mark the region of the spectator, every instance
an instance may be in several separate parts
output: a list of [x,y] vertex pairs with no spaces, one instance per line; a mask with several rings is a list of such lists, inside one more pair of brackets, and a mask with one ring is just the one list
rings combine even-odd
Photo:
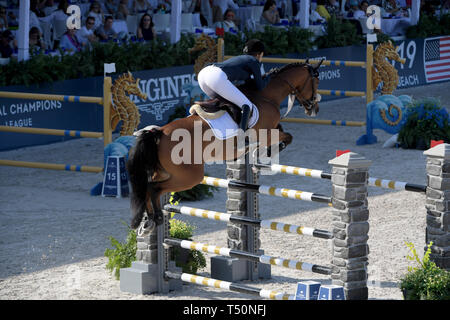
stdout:
[[113,17],[109,16],[108,15],[105,19],[105,23],[97,29],[97,34],[100,39],[100,40],[104,40],[106,41],[110,40],[117,39],[118,35],[117,34],[113,29],[112,27],[113,23]]
[[13,53],[13,47],[11,46],[11,42],[14,38],[11,32],[12,31],[6,30],[1,33],[0,40],[0,50],[1,58],[10,58]]
[[95,33],[94,27],[95,23],[95,18],[93,17],[87,17],[85,25],[77,32],[77,35],[80,41],[85,44],[90,44],[98,41],[98,39]]
[[114,15],[116,12],[118,7],[118,3],[117,0],[106,0],[104,4],[104,6],[106,10],[105,14],[112,15]]
[[[313,10],[313,8],[311,5],[309,8],[309,14],[310,12],[309,19],[310,23],[314,24],[327,22],[326,21],[323,17],[321,17],[317,11]],[[301,13],[302,12],[298,11],[296,16],[294,17],[294,21],[297,22],[299,22],[301,17]]]
[[219,7],[221,11],[221,15],[223,15],[224,16],[227,9],[232,9],[236,10],[240,8],[239,7],[233,0],[214,0],[213,5],[213,6],[217,6]]
[[367,10],[369,6],[369,5],[368,1],[364,0],[359,4],[359,6],[358,10],[355,11],[353,15],[354,18],[357,19],[368,16],[367,15]]
[[366,16],[366,12],[369,5],[367,1],[365,0],[358,4],[358,0],[350,0],[350,9],[347,14],[347,17],[350,18],[358,19]]
[[147,13],[145,13],[141,18],[138,26],[137,33],[137,38],[141,40],[142,39],[146,41],[148,41],[156,39],[156,32],[154,28],[154,24],[152,20],[152,17]]
[[339,11],[340,7],[339,2],[336,0],[326,0],[325,7],[330,15],[339,15]]
[[6,8],[0,6],[0,25],[2,25],[2,28],[6,29],[4,30],[8,29],[8,18],[6,12]]
[[450,9],[450,0],[444,0],[441,8],[441,14],[444,13],[448,13]]
[[398,5],[396,0],[383,0],[382,8],[383,8],[385,12],[390,14],[393,15],[394,15],[401,10],[400,6]]
[[133,3],[133,10],[135,14],[152,13],[154,8],[155,9],[157,8],[155,7],[153,8],[147,0],[134,0]]
[[58,7],[54,4],[54,0],[47,0],[45,3],[45,8],[44,6],[43,10],[46,16],[48,16],[52,14],[52,13],[58,9]]
[[76,33],[78,31],[74,28],[72,28],[67,30],[65,34],[61,37],[60,46],[62,48],[70,52],[77,52],[81,51],[83,47],[83,43],[79,40]]
[[231,9],[227,9],[224,14],[223,21],[219,22],[216,23],[216,27],[223,28],[225,32],[230,32],[230,29],[232,29],[237,32],[238,30],[238,28],[235,22],[235,14]]
[[119,4],[115,18],[118,20],[122,20],[126,21],[129,14],[128,5],[128,0],[120,0]]
[[19,25],[19,23],[16,16],[15,16],[14,12],[10,11],[8,13],[7,19],[8,23],[8,27],[18,27]]
[[326,20],[328,21],[331,17],[330,13],[328,11],[325,6],[327,0],[317,0],[317,5],[316,10],[319,14],[322,17]]
[[190,7],[187,10],[188,13],[199,13],[200,21],[201,25],[204,26],[208,26],[208,22],[206,18],[203,14],[204,13],[202,9],[203,9],[203,1],[201,0],[193,0],[191,3]]
[[95,29],[99,28],[102,24],[104,20],[104,16],[102,11],[100,3],[98,1],[94,1],[90,6],[88,16],[91,16],[95,18],[95,22],[94,29]]
[[38,28],[34,27],[32,27],[29,32],[29,48],[31,51],[38,50],[36,51],[45,50],[45,45],[43,41],[42,40],[41,35]]
[[263,10],[261,21],[264,24],[275,24],[280,22],[280,18],[276,3],[274,0],[267,0],[264,5]]
[[46,0],[30,0],[30,10],[34,12],[35,13],[37,17],[45,17],[46,15],[43,9],[44,9]]
[[162,9],[165,12],[170,12],[171,10],[171,0],[159,0],[158,3],[159,1],[158,7]]

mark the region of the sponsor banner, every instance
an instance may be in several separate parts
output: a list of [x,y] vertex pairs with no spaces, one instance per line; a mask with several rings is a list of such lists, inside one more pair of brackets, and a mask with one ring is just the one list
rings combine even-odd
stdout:
[[[5,126],[28,127],[73,130],[103,132],[103,109],[102,105],[48,100],[38,100],[11,98],[12,99],[0,98],[0,125]],[[44,84],[29,86],[12,86],[0,88],[0,91],[4,91],[49,94],[62,95],[88,96],[101,97],[103,94],[103,84],[102,77],[97,77],[86,79],[61,81],[50,84]],[[0,132],[0,150],[4,150],[27,146],[59,142],[71,139],[70,137],[20,133]]]
[[135,103],[139,110],[141,118],[139,129],[152,124],[161,125],[167,123],[169,116],[174,112],[177,107],[182,106],[187,107],[190,105],[189,92],[190,85],[197,86],[197,82],[195,76],[192,65],[162,69],[133,72],[133,76],[140,79],[139,86],[142,92],[148,96],[146,102],[136,96],[131,95],[131,101]]

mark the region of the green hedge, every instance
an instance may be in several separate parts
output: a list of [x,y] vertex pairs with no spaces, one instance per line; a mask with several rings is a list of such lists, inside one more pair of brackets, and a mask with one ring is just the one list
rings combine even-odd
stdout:
[[418,24],[407,28],[406,33],[406,38],[424,38],[450,34],[450,14],[443,15],[438,18],[429,16],[425,14],[421,14]]

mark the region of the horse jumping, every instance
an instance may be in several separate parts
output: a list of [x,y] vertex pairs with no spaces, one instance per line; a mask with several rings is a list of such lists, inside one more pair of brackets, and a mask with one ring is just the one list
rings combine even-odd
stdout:
[[[241,155],[237,150],[237,137],[233,137],[226,140],[219,140],[214,137],[209,141],[201,141],[201,149],[198,141],[194,141],[194,127],[200,123],[202,132],[210,130],[208,124],[197,115],[187,117],[173,121],[160,128],[156,127],[149,130],[143,130],[141,135],[137,138],[135,146],[131,149],[127,167],[132,188],[131,199],[132,220],[131,227],[136,229],[144,217],[145,211],[148,217],[147,229],[151,229],[163,221],[160,200],[160,196],[165,193],[187,190],[202,182],[204,175],[204,163],[210,161],[229,161],[235,159]],[[279,141],[271,141],[270,132],[265,140],[260,139],[260,129],[266,129],[266,133],[273,129],[278,129],[280,120],[280,104],[289,95],[295,96],[308,115],[315,115],[319,110],[317,93],[319,80],[318,69],[321,63],[314,65],[307,63],[292,63],[276,69],[272,69],[267,75],[270,79],[268,84],[262,91],[258,92],[249,88],[239,88],[258,107],[259,115],[258,121],[253,128],[257,135],[257,141],[267,141],[265,146],[259,143],[258,147],[268,147],[282,142],[287,146],[292,140],[292,136],[288,133],[279,130]],[[191,161],[175,164],[172,158],[172,151],[179,142],[172,140],[172,135],[176,129],[183,129],[189,132],[191,151],[187,156]],[[203,158],[198,162],[198,151],[203,152],[211,143],[221,143],[224,150],[233,146],[233,150],[219,154],[211,153],[212,159]],[[234,139],[232,143],[226,142],[230,139]]]

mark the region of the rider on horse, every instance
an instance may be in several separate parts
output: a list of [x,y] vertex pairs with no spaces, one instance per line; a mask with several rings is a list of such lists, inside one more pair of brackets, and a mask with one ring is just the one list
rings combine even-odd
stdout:
[[247,107],[250,112],[250,118],[242,117],[242,121],[240,126],[244,131],[247,127],[247,120],[249,129],[256,124],[258,117],[257,108],[233,83],[237,83],[246,82],[253,78],[254,82],[258,91],[262,90],[267,84],[269,79],[261,76],[261,61],[264,54],[264,45],[260,40],[254,39],[250,39],[246,44],[243,51],[245,55],[235,56],[223,62],[218,62],[207,66],[200,71],[198,75],[198,82],[201,89],[211,98],[215,98],[219,96],[231,102],[242,109],[244,111]]

